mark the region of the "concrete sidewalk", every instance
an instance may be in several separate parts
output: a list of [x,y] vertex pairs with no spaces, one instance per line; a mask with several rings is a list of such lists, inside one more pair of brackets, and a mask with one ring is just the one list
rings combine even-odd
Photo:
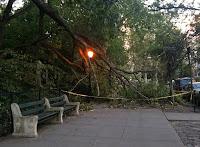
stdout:
[[1,142],[0,143],[0,147],[35,147],[39,146],[46,147],[183,147],[184,145],[172,126],[170,124],[161,110],[157,109],[143,109],[139,110],[117,109],[108,109],[100,108],[92,111],[86,112],[82,115],[78,117],[64,119],[64,124],[60,125],[43,125],[38,129],[39,137],[37,138],[16,138],[10,137]]

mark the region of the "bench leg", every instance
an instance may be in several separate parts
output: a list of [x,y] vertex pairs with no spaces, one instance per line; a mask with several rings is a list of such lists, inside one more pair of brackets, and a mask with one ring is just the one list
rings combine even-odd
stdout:
[[65,103],[66,101],[66,105],[76,105],[76,109],[72,112],[72,115],[79,115],[79,110],[80,102],[69,102],[69,100],[66,94],[64,94],[63,96],[64,98]]
[[75,115],[79,116],[79,109],[80,103],[78,102],[76,102],[77,104],[75,111]]
[[79,110],[80,102],[71,102],[66,104],[67,105],[76,105],[76,109],[73,111],[72,112],[72,113],[70,114],[79,116]]
[[56,124],[62,124],[63,122],[62,117],[58,116],[53,118],[49,121],[49,123]]
[[20,137],[18,136],[25,137],[36,137],[38,136],[37,129],[38,120],[38,116],[23,116],[21,117],[17,116],[13,116],[14,132],[11,134],[14,136]]

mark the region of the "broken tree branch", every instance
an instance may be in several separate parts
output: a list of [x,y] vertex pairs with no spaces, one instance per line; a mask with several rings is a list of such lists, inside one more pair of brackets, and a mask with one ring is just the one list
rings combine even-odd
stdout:
[[75,39],[75,35],[67,26],[66,20],[57,13],[48,3],[44,3],[44,1],[42,0],[32,0],[37,6],[37,7],[49,16],[54,20],[61,26],[65,28],[66,31],[70,34],[73,39]]
[[181,5],[182,6],[178,6],[164,7],[157,7],[157,9],[153,10],[150,11],[157,11],[164,10],[177,9],[191,10],[193,10],[200,11],[200,9],[196,8],[183,6]]
[[41,47],[42,46],[46,48],[51,49],[53,51],[63,59],[69,63],[71,65],[78,67],[82,70],[84,69],[81,67],[81,66],[70,61],[66,58],[53,46],[44,44],[45,43],[41,43]]
[[89,74],[87,74],[87,75],[80,79],[75,85],[72,89],[69,90],[72,91],[73,91],[79,83],[87,77],[88,77]]
[[29,10],[35,6],[34,3],[30,3],[27,7],[16,13],[8,17],[7,21],[11,21],[10,20],[20,16],[24,14],[29,11]]

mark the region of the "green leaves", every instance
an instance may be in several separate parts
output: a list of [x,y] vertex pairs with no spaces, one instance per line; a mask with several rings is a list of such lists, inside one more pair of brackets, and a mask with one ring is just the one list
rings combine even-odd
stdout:
[[115,38],[117,39],[113,39],[108,42],[108,46],[106,52],[106,54],[110,60],[111,61],[116,65],[121,66],[119,65],[123,66],[126,65],[128,61],[125,50],[123,46],[124,46],[124,42],[119,38]]

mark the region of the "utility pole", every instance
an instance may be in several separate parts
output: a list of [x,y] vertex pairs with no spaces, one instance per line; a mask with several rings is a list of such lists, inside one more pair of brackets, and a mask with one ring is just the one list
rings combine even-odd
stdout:
[[192,69],[190,59],[190,47],[188,47],[187,50],[187,52],[189,64],[190,77],[191,83],[191,90],[192,94],[191,92],[192,96],[192,100],[194,105],[194,112],[196,112],[195,101],[193,94],[194,93],[193,90],[192,77]]

